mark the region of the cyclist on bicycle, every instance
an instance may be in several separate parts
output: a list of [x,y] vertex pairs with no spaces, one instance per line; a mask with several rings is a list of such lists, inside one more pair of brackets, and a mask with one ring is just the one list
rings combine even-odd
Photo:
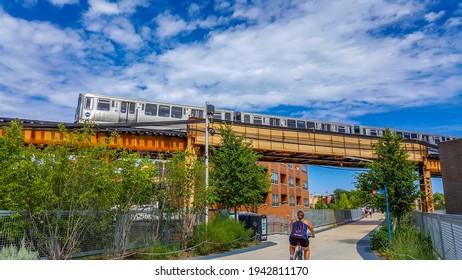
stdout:
[[290,245],[289,247],[290,255],[290,260],[294,259],[295,248],[299,244],[304,250],[304,259],[307,260],[310,258],[310,252],[308,236],[308,229],[311,234],[311,238],[315,238],[315,232],[312,223],[309,221],[304,219],[304,211],[297,211],[297,219],[294,219],[291,223],[291,233],[289,237],[289,241]]

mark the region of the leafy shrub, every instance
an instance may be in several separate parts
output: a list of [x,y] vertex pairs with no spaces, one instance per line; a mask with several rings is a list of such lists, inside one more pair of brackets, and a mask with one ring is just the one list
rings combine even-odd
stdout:
[[[237,221],[228,218],[218,217],[206,226],[203,224],[197,227],[193,235],[192,245],[195,249],[195,252],[202,255],[206,253],[227,251],[231,249],[243,247],[250,243],[252,239],[250,238],[253,233],[253,229],[246,229]],[[206,234],[208,238],[204,238]]]
[[19,249],[15,246],[14,245],[10,245],[6,247],[1,248],[0,253],[0,260],[35,260],[39,259],[39,256],[37,252],[30,251],[30,250],[26,248],[26,247],[23,241]]
[[388,237],[387,224],[383,224],[371,237],[371,249],[374,250],[383,255],[388,259],[399,260],[406,260],[410,259],[417,260],[435,260],[439,258],[434,251],[431,239],[430,237],[414,228],[411,223],[404,223],[392,233],[392,239],[391,246],[392,250],[389,250],[388,245]]
[[388,245],[388,231],[386,223],[379,227],[379,229],[375,231],[371,237],[371,249],[374,250],[379,251],[383,249],[386,249]]

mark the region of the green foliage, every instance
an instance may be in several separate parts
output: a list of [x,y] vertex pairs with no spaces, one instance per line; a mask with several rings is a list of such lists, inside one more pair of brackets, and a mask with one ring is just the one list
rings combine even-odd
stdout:
[[387,224],[384,223],[373,235],[371,238],[371,249],[376,251],[383,255],[388,259],[395,260],[436,260],[438,257],[433,249],[431,238],[427,235],[419,231],[409,222],[405,222],[398,228],[392,234],[391,250],[389,250]]
[[248,206],[255,207],[264,201],[264,195],[268,193],[271,182],[266,173],[263,166],[257,164],[260,156],[253,151],[250,142],[245,142],[244,137],[236,135],[229,124],[221,127],[218,130],[221,135],[221,146],[217,148],[212,147],[213,155],[211,165],[213,171],[211,175],[211,184],[214,188],[215,203],[219,204],[226,209],[232,209],[241,206]]
[[193,238],[192,245],[195,249],[195,252],[201,255],[212,253],[227,251],[236,248],[240,248],[247,245],[252,241],[251,237],[253,233],[253,229],[246,229],[237,221],[228,218],[218,217],[206,226],[204,223],[196,227]]
[[375,208],[385,211],[385,200],[384,195],[372,195],[372,190],[382,190],[387,185],[390,213],[398,219],[398,226],[403,217],[413,209],[415,200],[419,194],[418,188],[415,182],[420,178],[416,171],[416,164],[408,160],[408,156],[407,152],[401,145],[401,137],[393,133],[388,129],[386,129],[383,136],[372,146],[376,154],[377,160],[365,164],[369,170],[356,176],[358,189],[368,196]]
[[315,204],[315,209],[326,209],[327,207],[327,206],[323,199],[321,198],[319,198]]
[[6,247],[1,248],[0,253],[0,260],[38,260],[40,255],[36,252],[29,250],[22,241],[19,249],[15,246],[14,245],[10,245]]
[[[12,231],[24,233],[36,250],[50,259],[66,259],[70,254],[79,250],[80,241],[86,233],[97,232],[99,228],[109,228],[103,223],[112,223],[112,213],[113,209],[119,212],[115,217],[120,217],[120,212],[125,213],[134,205],[149,202],[155,168],[149,167],[150,160],[122,149],[116,151],[109,148],[108,143],[118,136],[112,134],[108,141],[94,145],[91,140],[94,135],[91,125],[87,125],[81,130],[70,133],[60,124],[61,140],[56,139],[46,146],[24,146],[22,129],[17,120],[4,128],[5,136],[0,139],[0,163],[3,168],[0,178],[0,208],[19,212],[13,223],[18,230]],[[129,225],[125,225],[124,230],[128,232]],[[8,238],[17,238],[20,236],[11,236]],[[118,156],[122,160],[115,160]]]
[[444,194],[440,193],[434,193],[433,196],[434,202],[434,206],[435,210],[442,210],[446,209],[445,204],[445,199]]
[[135,254],[136,260],[165,260],[174,259],[181,255],[181,250],[180,245],[175,243],[163,244],[156,242],[147,248],[141,250]]
[[207,199],[207,195],[205,191],[205,163],[200,159],[195,158],[192,154],[185,152],[175,152],[165,163],[165,167],[166,173],[161,179],[156,187],[156,192],[164,192],[165,196],[162,200],[162,211],[166,213],[174,213],[179,219],[178,224],[182,233],[180,241],[181,246],[184,250],[187,246],[189,241],[193,234],[193,227],[197,216],[204,211]]

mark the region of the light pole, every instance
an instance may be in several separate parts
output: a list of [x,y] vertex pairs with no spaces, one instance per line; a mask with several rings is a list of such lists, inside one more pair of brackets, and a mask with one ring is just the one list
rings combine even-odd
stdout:
[[388,238],[389,248],[391,251],[391,242],[392,238],[391,233],[390,213],[389,208],[388,195],[387,186],[388,185],[384,184],[384,188],[386,204],[387,221],[388,233]]
[[[205,189],[207,193],[207,191],[209,183],[209,132],[212,136],[216,133],[215,132],[212,128],[209,127],[211,120],[213,120],[214,110],[214,106],[206,102],[206,125],[205,146],[205,164],[206,168],[205,175]],[[206,199],[205,214],[205,220],[206,226],[208,223],[208,202]]]

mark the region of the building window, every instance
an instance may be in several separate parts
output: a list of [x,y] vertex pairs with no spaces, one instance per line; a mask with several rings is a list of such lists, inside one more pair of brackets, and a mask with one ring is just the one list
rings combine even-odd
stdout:
[[297,205],[301,205],[301,198],[302,197],[298,196],[297,195],[296,200]]
[[304,207],[307,208],[309,207],[309,199],[308,198],[304,198]]
[[296,178],[295,185],[297,188],[300,188],[301,184],[300,186],[300,179],[298,178]]
[[307,173],[308,171],[308,166],[306,165],[302,165],[302,171],[303,173]]
[[293,169],[293,164],[291,163],[289,163],[288,166],[289,169]]
[[281,174],[280,179],[280,183],[283,184],[287,184],[287,176],[285,174]]
[[274,172],[273,171],[271,176],[272,184],[278,184],[278,173]]
[[279,195],[277,194],[273,194],[272,197],[272,206],[274,207],[278,207],[279,203]]
[[292,188],[294,187],[294,178],[293,177],[289,177],[289,187]]
[[292,195],[290,198],[290,206],[293,206],[291,207],[295,206],[295,199]]
[[302,181],[302,185],[304,190],[308,190],[308,182],[306,181]]

